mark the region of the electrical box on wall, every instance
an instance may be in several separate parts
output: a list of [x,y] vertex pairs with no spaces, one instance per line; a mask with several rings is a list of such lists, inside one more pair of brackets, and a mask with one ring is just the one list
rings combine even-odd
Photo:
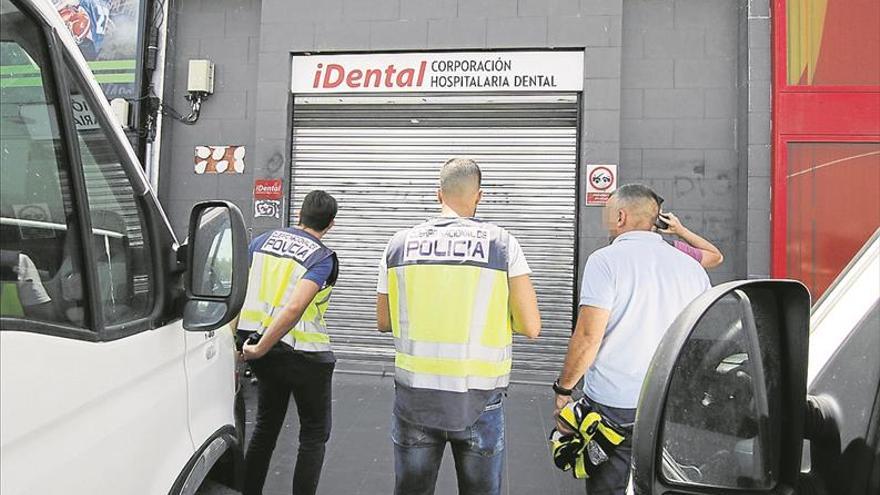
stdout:
[[122,128],[126,130],[130,128],[129,122],[130,106],[129,102],[122,98],[115,98],[110,101],[110,106]]
[[189,67],[187,85],[187,91],[193,93],[199,93],[212,94],[214,87],[214,65],[210,60],[202,59],[189,60]]

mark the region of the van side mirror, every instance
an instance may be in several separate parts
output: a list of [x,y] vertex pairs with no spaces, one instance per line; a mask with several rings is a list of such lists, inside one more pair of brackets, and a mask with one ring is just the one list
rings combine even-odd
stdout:
[[186,298],[183,321],[184,329],[191,331],[208,331],[216,329],[232,320],[240,311],[243,305],[247,287],[248,260],[247,236],[242,214],[235,204],[225,201],[200,202],[193,208],[190,219],[188,241],[186,248],[187,269],[185,274]]
[[671,325],[654,356],[641,392],[633,438],[633,483],[636,494],[712,494],[732,492],[752,494],[796,494],[803,442],[810,307],[809,291],[797,281],[759,280],[730,282],[711,289],[692,302]]

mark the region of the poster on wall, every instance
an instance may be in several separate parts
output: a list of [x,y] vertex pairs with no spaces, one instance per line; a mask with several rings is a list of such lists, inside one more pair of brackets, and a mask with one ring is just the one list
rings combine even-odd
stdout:
[[225,145],[207,146],[203,145],[194,147],[194,172],[199,175],[206,174],[240,174],[244,172],[245,168],[244,160],[246,152],[245,146],[239,145]]
[[586,166],[587,181],[586,186],[586,206],[604,206],[617,187],[617,165],[599,164],[592,164]]
[[257,179],[254,183],[254,214],[255,218],[269,218],[280,219],[281,217],[283,191],[281,179]]
[[136,78],[139,26],[143,0],[51,0],[89,65],[107,98],[132,98],[137,96]]

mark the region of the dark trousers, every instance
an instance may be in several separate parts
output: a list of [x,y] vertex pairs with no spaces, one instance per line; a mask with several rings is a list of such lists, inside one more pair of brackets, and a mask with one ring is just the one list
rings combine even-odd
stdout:
[[262,358],[251,362],[252,371],[258,377],[258,407],[255,427],[245,458],[245,468],[244,495],[257,495],[262,492],[272,454],[285,418],[291,393],[295,399],[300,424],[298,453],[293,476],[293,495],[311,495],[316,492],[323,464],[326,443],[329,439],[331,427],[331,382],[334,364],[314,362],[295,352],[288,346],[279,342]]
[[595,474],[586,480],[587,495],[625,495],[629,479],[632,450],[632,440],[633,426],[635,419],[636,409],[625,409],[606,406],[591,400],[592,407],[603,416],[615,422],[624,428],[626,437],[623,443],[615,448],[609,455],[609,460],[598,467]]

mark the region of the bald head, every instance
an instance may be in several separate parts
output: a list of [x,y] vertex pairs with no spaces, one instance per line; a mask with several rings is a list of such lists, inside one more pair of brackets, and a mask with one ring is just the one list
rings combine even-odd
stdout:
[[607,205],[609,229],[615,235],[632,230],[651,231],[660,211],[658,196],[649,187],[638,184],[629,184],[621,187],[613,193]]
[[447,161],[442,167],[440,173],[440,186],[438,197],[441,203],[457,212],[461,216],[473,216],[481,197],[481,171],[475,160],[463,158],[454,158]]

